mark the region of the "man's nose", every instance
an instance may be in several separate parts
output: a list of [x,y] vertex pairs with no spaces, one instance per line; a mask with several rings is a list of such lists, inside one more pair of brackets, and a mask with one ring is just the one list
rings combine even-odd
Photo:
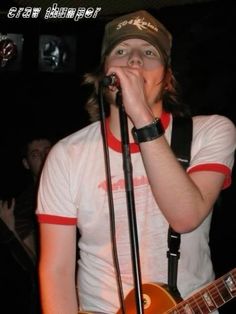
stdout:
[[135,67],[139,67],[143,65],[143,62],[142,57],[139,52],[135,51],[134,51],[130,54],[128,62],[129,67],[130,66]]

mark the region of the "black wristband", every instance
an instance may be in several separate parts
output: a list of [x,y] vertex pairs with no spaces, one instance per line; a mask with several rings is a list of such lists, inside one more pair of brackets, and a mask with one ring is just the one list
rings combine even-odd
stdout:
[[164,127],[163,127],[160,119],[156,118],[155,119],[151,124],[150,124],[141,128],[137,129],[134,126],[132,129],[132,134],[134,139],[137,144],[140,143],[144,142],[151,141],[158,138],[164,134]]

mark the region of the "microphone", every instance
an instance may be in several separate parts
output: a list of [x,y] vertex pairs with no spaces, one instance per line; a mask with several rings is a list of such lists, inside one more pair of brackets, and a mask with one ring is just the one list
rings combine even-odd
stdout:
[[104,87],[113,86],[118,88],[120,87],[120,83],[119,79],[115,73],[112,74],[107,76],[106,76],[103,78],[102,83]]

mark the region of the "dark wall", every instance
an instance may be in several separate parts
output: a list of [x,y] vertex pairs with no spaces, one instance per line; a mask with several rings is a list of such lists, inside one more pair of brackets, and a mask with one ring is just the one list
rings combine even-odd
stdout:
[[[4,111],[4,120],[0,125],[1,144],[6,151],[7,158],[17,154],[18,147],[16,146],[26,134],[34,129],[43,129],[59,138],[64,136],[82,127],[88,123],[88,118],[83,106],[88,92],[81,85],[81,80],[84,73],[96,67],[99,62],[102,35],[105,22],[110,18],[101,14],[95,19],[83,19],[77,22],[73,21],[34,19],[8,19],[1,15],[0,24],[0,33],[13,33],[21,34],[24,39],[20,60],[10,63],[6,68],[0,68],[1,103]],[[175,75],[181,86],[183,99],[191,107],[193,114],[204,113],[218,113],[226,115],[235,122],[234,103],[234,94],[235,50],[234,46],[235,36],[235,19],[234,1],[211,1],[204,3],[168,7],[158,10],[151,7],[150,12],[156,15],[169,28],[174,38],[172,63]],[[69,52],[69,66],[59,69],[46,71],[42,67],[42,61],[40,57],[40,39],[42,35],[57,36],[66,42]],[[7,169],[11,171],[12,165],[10,157],[10,165]],[[14,150],[8,154],[9,147]]]
[[[0,193],[3,198],[18,194],[26,183],[28,178],[21,165],[19,154],[19,147],[28,133],[42,130],[58,139],[81,128],[90,122],[84,108],[85,101],[88,91],[81,84],[83,74],[97,66],[99,62],[102,34],[105,23],[110,17],[101,16],[96,19],[82,20],[78,22],[34,20],[10,20],[0,16],[0,33],[15,33],[22,34],[24,38],[21,60],[13,68],[8,67],[0,69],[1,111],[0,132],[1,162],[0,166],[1,172]],[[236,64],[235,41],[236,36],[235,21],[235,1],[211,1],[211,2],[163,8],[159,10],[150,7],[150,12],[156,15],[169,29],[173,35],[173,57],[172,61],[174,73],[182,88],[182,98],[191,107],[193,114],[204,114],[219,113],[227,116],[236,124],[235,103],[235,68]],[[220,207],[215,211],[212,231],[212,252],[217,275],[221,275],[235,266],[235,199],[234,195],[235,187],[235,170],[233,176],[233,186],[223,193],[223,200]],[[51,70],[47,71],[40,69],[39,54],[40,49],[39,38],[44,34],[64,38],[70,37],[68,44],[71,45],[70,57],[74,65],[68,69]],[[232,302],[222,308],[222,313],[234,313],[236,303]]]

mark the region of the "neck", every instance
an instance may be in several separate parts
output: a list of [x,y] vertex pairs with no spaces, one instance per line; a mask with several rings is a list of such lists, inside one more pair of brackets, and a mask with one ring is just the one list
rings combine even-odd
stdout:
[[[120,125],[119,108],[115,105],[111,105],[110,108],[110,112],[109,123],[110,129],[113,135],[119,140],[121,139],[120,130]],[[152,110],[154,117],[161,117],[162,113],[162,104],[161,102],[157,102],[152,108]],[[128,116],[128,123],[129,137],[131,142],[133,142],[133,138],[132,135],[131,130],[133,127],[134,126],[131,119]]]

